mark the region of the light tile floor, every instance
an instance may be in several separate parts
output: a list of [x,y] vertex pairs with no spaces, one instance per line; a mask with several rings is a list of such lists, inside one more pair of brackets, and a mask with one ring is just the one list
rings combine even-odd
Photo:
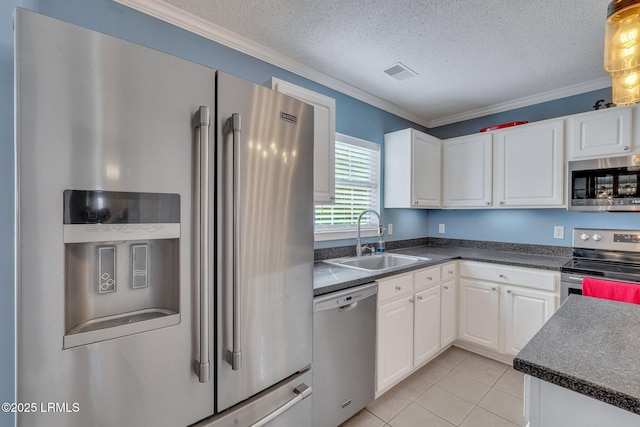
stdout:
[[508,365],[478,355],[456,347],[451,347],[432,361],[390,390],[342,425],[342,427],[484,427],[513,427],[526,425],[523,415],[523,375]]

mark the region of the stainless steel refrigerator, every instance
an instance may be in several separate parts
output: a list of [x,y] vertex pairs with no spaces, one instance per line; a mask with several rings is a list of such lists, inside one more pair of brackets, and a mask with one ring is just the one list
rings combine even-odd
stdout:
[[18,8],[15,21],[16,49],[16,247],[17,401],[33,405],[16,416],[18,426],[122,426],[249,425],[310,426],[313,238],[313,107],[271,90],[185,60]]

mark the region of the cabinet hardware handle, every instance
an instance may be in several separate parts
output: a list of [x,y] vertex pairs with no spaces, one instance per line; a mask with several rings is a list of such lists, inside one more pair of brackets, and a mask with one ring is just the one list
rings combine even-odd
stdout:
[[504,205],[506,203],[504,201],[500,201],[499,203],[500,205]]
[[491,205],[491,202],[486,202],[486,205],[489,206]]
[[398,291],[400,291],[402,289],[401,286],[397,286],[394,288]]
[[453,271],[451,270],[450,270],[447,272],[451,275],[453,275]]
[[450,288],[448,286],[444,286],[445,291],[446,290]]
[[423,297],[422,296],[418,296],[418,300],[421,301],[423,300]]
[[623,149],[625,151],[627,151],[631,148],[628,146],[624,146]]
[[507,293],[511,293],[512,291],[511,290],[507,290]]
[[409,299],[410,304],[411,303],[414,303],[414,299],[412,298],[413,299]]
[[430,281],[432,281],[433,280],[431,276],[429,276],[428,279]]
[[491,288],[492,291],[496,291],[496,288],[494,287]]
[[501,278],[505,278],[507,277],[503,274],[500,274],[499,277]]

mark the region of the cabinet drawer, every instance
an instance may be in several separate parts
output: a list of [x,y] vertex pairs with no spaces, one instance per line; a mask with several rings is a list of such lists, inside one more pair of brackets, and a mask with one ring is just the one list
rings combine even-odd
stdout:
[[448,263],[441,266],[441,280],[444,281],[449,280],[455,278],[456,272],[456,268],[455,263]]
[[554,272],[530,268],[504,266],[500,265],[474,262],[462,262],[460,265],[460,276],[490,281],[499,283],[522,286],[537,289],[555,292],[559,281],[559,274]]
[[408,275],[399,276],[388,279],[378,279],[378,303],[397,298],[403,296],[413,294],[413,274],[406,274]]
[[441,273],[440,266],[436,266],[428,269],[421,270],[415,273],[414,286],[416,290],[427,288],[436,285],[440,283],[441,277]]

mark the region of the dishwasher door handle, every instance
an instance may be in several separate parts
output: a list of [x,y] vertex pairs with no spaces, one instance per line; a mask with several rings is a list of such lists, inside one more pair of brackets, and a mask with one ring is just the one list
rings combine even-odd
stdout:
[[350,304],[339,307],[339,312],[348,311],[353,309],[357,307],[358,303],[358,301],[357,301]]

